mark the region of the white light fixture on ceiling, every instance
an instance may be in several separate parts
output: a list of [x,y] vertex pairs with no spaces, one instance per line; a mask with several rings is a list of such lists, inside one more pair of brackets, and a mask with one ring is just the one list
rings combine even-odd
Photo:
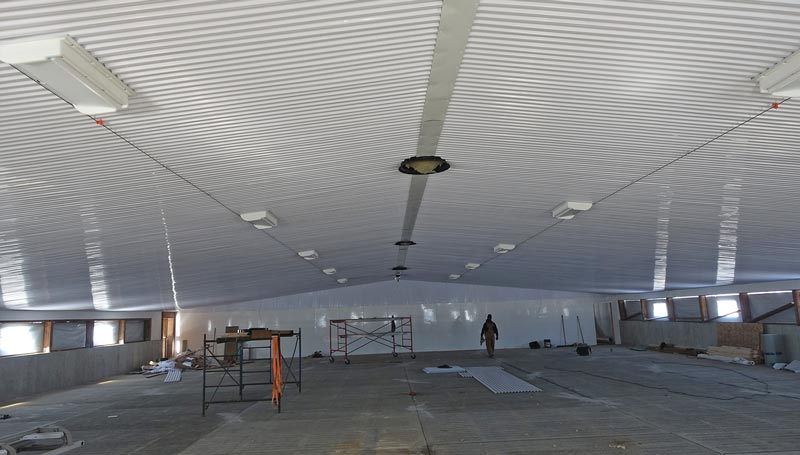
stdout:
[[315,260],[319,258],[319,254],[314,250],[304,250],[306,251],[302,251],[298,252],[298,255],[307,260]]
[[781,62],[759,75],[758,79],[759,87],[761,92],[783,97],[795,97],[800,96],[800,51],[796,51]]
[[457,280],[457,279],[461,278],[461,274],[450,274],[449,277],[449,279],[453,280]]
[[509,252],[510,251],[515,249],[516,245],[512,244],[508,244],[500,243],[494,247],[494,252],[498,254],[504,254]]
[[465,268],[469,270],[474,270],[478,268],[482,264],[476,263],[467,263],[466,265],[465,263]]
[[79,111],[88,115],[94,115],[114,112],[128,106],[128,97],[134,95],[134,91],[124,83],[71,37],[67,36],[7,41],[0,43],[0,60],[15,67],[73,105]]
[[278,226],[278,218],[269,211],[255,211],[253,212],[249,212],[243,213],[239,216],[245,221],[252,223],[255,228],[260,229],[270,229]]
[[562,220],[567,220],[572,219],[580,212],[589,210],[594,205],[590,202],[563,202],[552,210],[552,217]]
[[340,278],[336,280],[339,284],[346,284],[348,281],[348,279],[346,278]]
[[322,272],[327,275],[332,275],[336,274],[336,269],[334,268],[325,268],[327,269],[323,269]]

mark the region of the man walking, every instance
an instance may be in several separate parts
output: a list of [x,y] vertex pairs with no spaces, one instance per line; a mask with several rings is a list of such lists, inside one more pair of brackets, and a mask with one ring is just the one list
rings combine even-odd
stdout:
[[486,343],[486,349],[488,354],[490,358],[494,358],[494,350],[495,340],[499,340],[499,333],[496,324],[492,320],[491,314],[488,314],[485,322],[482,327],[481,336],[480,340],[481,344]]

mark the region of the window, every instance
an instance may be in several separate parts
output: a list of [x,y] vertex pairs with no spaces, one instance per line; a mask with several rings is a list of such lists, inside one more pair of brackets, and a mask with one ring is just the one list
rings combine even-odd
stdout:
[[43,348],[44,332],[44,324],[40,322],[23,322],[19,323],[11,322],[0,323],[0,356],[4,356],[37,353],[42,352]]
[[657,302],[653,303],[652,312],[652,318],[664,318],[668,317],[668,313],[667,306],[666,302]]
[[717,314],[721,317],[720,320],[725,321],[736,320],[740,318],[739,308],[737,300],[731,299],[719,299],[716,301],[717,309]]
[[101,346],[118,344],[119,340],[119,323],[118,319],[113,321],[94,321],[93,338],[93,346]]
[[53,327],[51,351],[66,350],[86,347],[86,332],[87,326],[86,322],[54,322]]
[[126,320],[125,325],[124,342],[128,343],[145,341],[145,320]]

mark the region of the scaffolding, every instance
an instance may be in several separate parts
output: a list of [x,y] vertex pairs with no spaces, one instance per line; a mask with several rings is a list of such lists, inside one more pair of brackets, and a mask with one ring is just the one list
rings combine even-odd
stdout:
[[356,351],[374,343],[391,349],[393,357],[398,357],[398,348],[410,351],[412,358],[416,358],[413,346],[413,330],[411,317],[398,317],[392,316],[379,318],[335,319],[329,320],[330,362],[334,362],[335,353],[343,354],[345,363],[350,364],[349,355]]
[[[280,353],[282,369],[282,389],[288,384],[295,384],[300,394],[302,383],[302,346],[301,329],[295,330],[279,330],[254,329],[246,333],[229,334],[215,339],[209,339],[204,335],[203,389],[202,398],[203,404],[202,415],[205,416],[207,410],[211,404],[267,401],[272,401],[270,390],[265,393],[262,386],[272,385],[275,381],[272,365],[272,336],[277,336],[278,344],[283,339],[295,338],[290,357],[284,356],[284,346],[280,346]],[[235,343],[236,353],[233,357],[215,353],[215,346],[226,343]],[[233,399],[229,395],[224,399],[217,399],[217,393],[235,387]],[[281,401],[279,397],[276,404],[278,412],[281,412]],[[255,392],[247,393],[255,388]]]

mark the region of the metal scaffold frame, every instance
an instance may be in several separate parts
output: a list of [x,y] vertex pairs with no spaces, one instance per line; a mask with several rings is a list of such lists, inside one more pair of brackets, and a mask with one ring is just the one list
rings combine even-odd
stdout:
[[[273,385],[274,381],[272,363],[272,338],[260,338],[254,339],[249,336],[227,337],[208,339],[204,334],[203,391],[202,396],[203,406],[202,413],[204,417],[210,404],[246,402],[273,401],[268,391],[267,395],[245,396],[245,387]],[[298,327],[297,331],[280,331],[278,341],[285,338],[295,338],[290,357],[283,356],[284,350],[280,349],[283,374],[282,389],[288,384],[295,384],[300,394],[302,382],[302,342],[301,331]],[[215,354],[214,349],[215,345],[236,342],[236,353],[232,360],[224,354]],[[238,398],[215,400],[217,393],[223,388],[238,387]],[[279,414],[281,410],[281,401],[279,397],[276,403]],[[258,357],[258,353],[267,350],[267,357]],[[246,350],[249,353],[246,360],[244,355]],[[266,361],[266,368],[264,368],[262,361]]]
[[334,354],[343,353],[346,364],[350,364],[350,354],[371,344],[375,343],[390,348],[393,356],[398,357],[397,349],[408,349],[411,353],[411,358],[416,358],[413,346],[413,329],[411,317],[397,317],[396,316],[377,318],[337,319],[329,320],[330,362],[334,362]]

